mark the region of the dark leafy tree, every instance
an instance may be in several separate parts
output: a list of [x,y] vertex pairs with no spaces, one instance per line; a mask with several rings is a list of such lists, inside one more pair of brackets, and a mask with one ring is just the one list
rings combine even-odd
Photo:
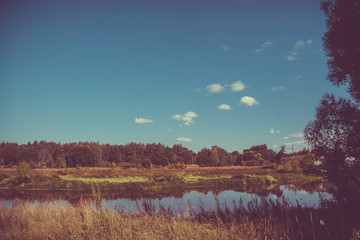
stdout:
[[245,149],[243,152],[243,160],[246,166],[259,166],[263,164],[264,163],[264,159],[263,159],[261,154],[257,152],[251,150]]
[[46,147],[44,147],[38,152],[36,162],[36,167],[39,168],[50,167],[54,167],[53,155],[51,151],[51,150]]
[[276,153],[273,150],[269,149],[268,148],[266,144],[263,144],[261,145],[252,146],[249,150],[257,152],[261,154],[263,159],[270,162],[274,162]]
[[206,148],[203,148],[197,155],[196,160],[196,164],[200,165],[201,166],[211,166],[212,163],[210,161],[210,150]]
[[360,109],[352,102],[343,98],[336,99],[334,95],[325,94],[321,102],[316,111],[316,118],[313,122],[308,123],[304,131],[305,138],[317,155],[321,155],[326,157],[328,166],[334,168],[342,167],[345,163],[345,157],[351,157],[360,158]]
[[[343,98],[336,99],[333,95],[326,94],[323,98],[316,112],[316,119],[308,124],[304,132],[306,139],[318,155],[324,155],[327,159],[326,165],[332,169],[329,173],[329,179],[337,185],[337,189],[334,193],[338,208],[343,214],[342,220],[349,226],[349,229],[355,229],[360,227],[359,217],[360,213],[360,162],[359,158],[360,138],[359,139],[360,131],[360,62],[360,0],[323,0],[321,7],[324,12],[326,17],[327,31],[323,37],[323,43],[325,52],[328,57],[328,63],[329,71],[327,77],[329,81],[338,86],[348,84],[348,91],[357,104]],[[345,162],[346,158],[351,159],[350,164]]]
[[37,159],[38,153],[35,148],[34,146],[29,146],[21,145],[18,150],[15,157],[16,157],[16,159],[15,163],[24,162],[30,163],[33,164]]
[[348,91],[359,104],[360,102],[360,0],[326,0],[321,3],[321,8],[324,12],[326,17],[327,32],[323,35],[323,42],[324,50],[328,58],[328,64],[329,70],[327,79],[337,86],[341,85],[348,84]]
[[144,157],[146,158],[142,159],[141,164],[142,167],[149,169],[150,168],[152,163],[151,162],[149,158],[148,157]]
[[66,165],[69,167],[84,166],[88,166],[92,167],[96,165],[96,154],[89,146],[83,145],[77,144],[79,145],[74,146],[69,152],[66,157]]
[[18,163],[16,159],[16,155],[19,147],[17,143],[2,143],[1,146],[1,158],[3,159],[4,165],[9,166],[10,166],[14,165]]
[[230,165],[240,165],[240,163],[242,159],[242,155],[237,151],[233,151],[230,155],[231,160],[230,161]]
[[282,145],[281,148],[277,154],[276,153],[275,160],[275,164],[278,165],[283,157],[285,153],[285,145]]

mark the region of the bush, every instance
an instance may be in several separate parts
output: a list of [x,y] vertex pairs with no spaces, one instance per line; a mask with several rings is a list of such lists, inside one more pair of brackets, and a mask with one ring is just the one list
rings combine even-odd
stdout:
[[179,162],[175,164],[174,163],[174,167],[177,169],[185,169],[186,167],[186,166],[183,162]]
[[151,168],[152,163],[151,162],[149,158],[146,158],[141,161],[141,166],[148,169]]
[[30,165],[26,162],[22,161],[24,162],[20,162],[17,167],[17,173],[18,177],[23,179],[26,180],[30,179]]

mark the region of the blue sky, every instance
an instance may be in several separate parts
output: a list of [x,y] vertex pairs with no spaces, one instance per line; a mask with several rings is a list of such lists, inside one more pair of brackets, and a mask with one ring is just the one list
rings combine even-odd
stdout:
[[136,1],[1,1],[0,11],[0,140],[22,143],[37,140],[61,142],[94,141],[113,144],[125,144],[130,142],[155,143],[159,142],[171,146],[179,143],[195,151],[216,145],[229,151],[242,150],[258,144],[266,144],[277,151],[282,144],[294,145],[296,151],[304,147],[302,133],[306,124],[314,118],[315,110],[324,92],[333,92],[339,95],[346,95],[344,89],[333,87],[326,79],[327,68],[326,57],[322,51],[321,38],[326,29],[324,16],[320,8],[320,2],[312,0],[239,0],[220,0],[197,1],[192,0]]

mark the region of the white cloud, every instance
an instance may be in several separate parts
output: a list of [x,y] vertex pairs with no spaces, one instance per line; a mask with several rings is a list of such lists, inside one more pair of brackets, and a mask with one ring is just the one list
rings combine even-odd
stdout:
[[232,49],[230,47],[225,44],[224,43],[221,47],[222,50],[226,51],[230,51]]
[[303,40],[300,40],[296,41],[296,42],[294,46],[295,49],[299,49],[305,46],[305,42]]
[[255,98],[247,96],[243,96],[245,97],[242,97],[239,103],[239,105],[253,106],[254,105],[260,105],[260,104]]
[[174,130],[172,129],[167,129],[168,132],[172,132]]
[[244,83],[239,80],[235,82],[230,85],[231,88],[233,92],[238,92],[244,90],[246,87]]
[[171,117],[176,120],[181,121],[184,123],[180,124],[180,127],[186,126],[190,127],[189,126],[195,122],[193,119],[193,118],[197,118],[198,116],[195,112],[192,111],[188,112],[183,115],[178,114]]
[[292,149],[290,150],[294,149],[294,151],[295,151],[299,150],[307,145],[305,141],[293,141],[295,142],[287,143],[283,143],[283,145],[287,146],[285,147],[290,149],[288,150]]
[[221,110],[232,110],[232,107],[230,105],[226,104],[222,104],[217,107],[217,108]]
[[287,135],[291,138],[302,138],[303,137],[303,133],[301,132],[297,132],[295,133]]
[[269,40],[265,42],[260,46],[263,48],[269,47],[269,46],[273,45],[273,42],[270,40]]
[[295,46],[294,44],[294,49],[299,49],[305,47],[307,45],[311,45],[313,43],[313,39],[311,39],[313,38],[309,39],[305,41],[304,40],[300,40],[296,41]]
[[221,84],[215,83],[217,84],[211,84],[206,87],[205,90],[206,91],[210,93],[220,93],[224,91],[225,91],[225,86],[224,88]]
[[298,80],[304,78],[301,76],[297,76],[293,79]]
[[138,124],[155,123],[154,122],[154,121],[150,119],[140,118],[135,118],[135,123]]
[[289,61],[294,61],[299,59],[298,55],[298,51],[301,49],[306,47],[307,46],[312,44],[313,43],[313,39],[309,39],[305,41],[303,40],[297,40],[294,45],[293,49],[295,50],[291,52],[288,53],[290,54],[286,56],[285,59]]
[[260,53],[264,51],[265,49],[266,48],[271,46],[275,43],[273,41],[269,40],[268,40],[262,44],[261,47],[254,50],[255,53]]
[[279,134],[280,132],[280,130],[276,130],[272,128],[270,128],[269,133],[271,134],[275,134],[275,133]]
[[287,136],[286,136],[282,138],[287,140],[291,138],[303,138],[304,137],[302,132],[297,132],[295,133],[290,134]]
[[272,91],[285,90],[285,87],[283,86],[278,86],[276,87],[272,87],[271,90]]
[[294,51],[292,52],[290,52],[288,56],[284,57],[286,58],[286,60],[290,61],[294,61],[299,59],[298,56],[298,52]]
[[192,139],[190,138],[184,137],[180,137],[176,139],[177,141],[184,142],[192,142]]

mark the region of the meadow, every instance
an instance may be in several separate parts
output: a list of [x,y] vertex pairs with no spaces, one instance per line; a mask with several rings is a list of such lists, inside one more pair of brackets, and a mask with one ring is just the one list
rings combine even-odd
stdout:
[[104,209],[93,204],[100,196],[95,194],[94,201],[83,201],[76,207],[72,206],[48,204],[36,207],[24,203],[20,203],[10,208],[0,207],[0,235],[2,239],[145,239],[286,239],[359,239],[360,231],[353,228],[344,221],[339,221],[344,217],[340,209],[335,206],[323,206],[318,209],[297,206],[278,201],[270,201],[266,200],[249,202],[246,208],[241,202],[234,203],[235,208],[231,210],[218,206],[212,210],[206,210],[202,208],[200,212],[196,213],[190,209],[190,216],[185,217],[175,213],[170,209],[161,208],[157,211],[150,203],[143,201],[141,210],[136,214],[131,215],[115,209]]
[[149,169],[139,168],[122,169],[118,167],[114,168],[82,167],[77,168],[49,169],[28,169],[24,171],[19,171],[19,169],[0,168],[0,188],[5,189],[41,190],[91,190],[93,186],[101,190],[121,190],[136,189],[144,191],[155,191],[174,188],[181,189],[192,189],[204,187],[225,188],[237,189],[264,188],[292,183],[301,184],[325,180],[320,174],[312,174],[299,171],[285,171],[281,169],[274,169],[270,166],[261,167],[260,166],[207,167],[199,167],[195,165],[191,165],[185,169],[167,168],[162,167]]

